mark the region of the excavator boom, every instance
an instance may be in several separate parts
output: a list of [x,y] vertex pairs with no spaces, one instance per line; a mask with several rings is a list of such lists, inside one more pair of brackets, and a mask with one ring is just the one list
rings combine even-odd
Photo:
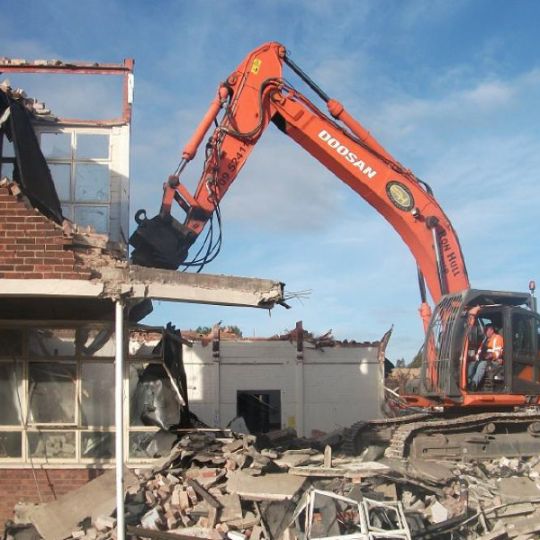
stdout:
[[[466,267],[457,236],[449,220],[433,196],[429,187],[393,158],[340,103],[329,98],[287,55],[285,48],[278,43],[270,42],[252,51],[220,87],[207,113],[182,153],[182,160],[175,174],[165,184],[161,213],[152,220],[138,218],[139,228],[130,240],[134,248],[133,259],[137,264],[175,268],[185,262],[189,249],[215,214],[219,214],[219,204],[234,181],[270,122],[295,141],[383,215],[408,245],[419,267],[422,291],[424,279],[434,301],[438,302],[442,295],[469,288]],[[192,197],[180,181],[179,176],[188,162],[193,159],[204,137],[215,121],[215,126],[205,147],[205,164],[196,190]],[[285,63],[326,102],[328,114],[324,113],[285,80],[282,73]],[[187,212],[183,223],[178,222],[170,215],[173,199]],[[430,314],[428,309],[424,316],[425,323]],[[421,301],[426,305],[425,291]],[[218,123],[217,118],[222,110],[223,114]]]

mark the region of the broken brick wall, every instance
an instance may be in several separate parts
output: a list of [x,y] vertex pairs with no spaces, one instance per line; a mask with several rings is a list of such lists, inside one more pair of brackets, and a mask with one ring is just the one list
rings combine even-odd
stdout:
[[0,278],[13,279],[85,279],[91,278],[91,273],[80,266],[73,252],[69,250],[71,240],[64,234],[62,229],[37,211],[26,205],[22,198],[11,193],[7,186],[0,186]]
[[38,466],[34,469],[0,469],[0,530],[2,530],[5,522],[13,518],[13,512],[15,505],[19,502],[31,502],[36,503],[54,501],[57,497],[80,487],[103,473],[104,469],[44,469]]

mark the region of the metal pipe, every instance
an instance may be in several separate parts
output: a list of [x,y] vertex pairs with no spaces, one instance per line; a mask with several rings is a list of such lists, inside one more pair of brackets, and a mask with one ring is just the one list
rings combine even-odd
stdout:
[[115,337],[116,343],[115,366],[115,455],[116,481],[116,498],[117,520],[117,540],[125,540],[125,520],[124,497],[124,426],[123,409],[124,401],[123,397],[124,393],[123,383],[124,349],[124,302],[119,298],[115,304]]
[[434,248],[439,279],[440,288],[443,295],[448,293],[444,277],[444,270],[441,256],[439,240],[438,234],[436,225],[431,228],[432,232]]
[[303,324],[301,320],[296,323],[296,331],[297,349],[295,371],[295,391],[296,413],[296,420],[295,425],[297,433],[301,437],[305,437],[304,430],[304,381],[305,377],[304,368],[304,343]]
[[417,270],[419,289],[422,303],[426,303],[427,302],[427,298],[425,280],[422,272],[420,268],[418,267],[417,266]]
[[323,101],[327,102],[331,99],[302,69],[301,69],[287,54],[284,58],[284,62],[310,87]]

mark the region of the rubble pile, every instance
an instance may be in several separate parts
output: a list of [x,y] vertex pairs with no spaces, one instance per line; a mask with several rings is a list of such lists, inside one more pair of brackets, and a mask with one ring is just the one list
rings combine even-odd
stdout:
[[[208,430],[195,430],[187,433],[176,443],[169,455],[159,460],[152,469],[140,469],[126,476],[126,530],[131,537],[164,540],[203,538],[215,540],[306,539],[352,535],[356,538],[401,538],[405,539],[452,538],[472,539],[535,538],[540,530],[540,457],[525,459],[502,458],[483,462],[430,462],[422,460],[363,462],[357,457],[333,455],[329,445],[322,452],[311,448],[292,448],[306,442],[291,437],[288,431],[265,437],[265,449],[255,436]],[[104,479],[110,471],[62,500],[38,506],[27,512],[27,519],[45,540],[60,540],[67,537],[82,540],[115,540],[116,520],[114,508],[114,479]],[[97,493],[104,494],[107,481],[110,486],[111,501],[98,510],[87,502]],[[50,526],[54,516],[62,516],[60,530]],[[7,537],[17,538],[17,529],[7,527]],[[90,495],[91,485],[102,481],[102,486]]]

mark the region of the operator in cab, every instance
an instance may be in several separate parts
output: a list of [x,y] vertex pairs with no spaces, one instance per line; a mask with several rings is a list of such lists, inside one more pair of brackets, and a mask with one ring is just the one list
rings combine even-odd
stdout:
[[468,378],[469,384],[472,390],[477,390],[484,378],[488,364],[488,362],[495,362],[501,367],[503,359],[504,338],[498,334],[493,324],[487,324],[484,328],[484,338],[477,352],[475,361],[470,364],[468,372]]

